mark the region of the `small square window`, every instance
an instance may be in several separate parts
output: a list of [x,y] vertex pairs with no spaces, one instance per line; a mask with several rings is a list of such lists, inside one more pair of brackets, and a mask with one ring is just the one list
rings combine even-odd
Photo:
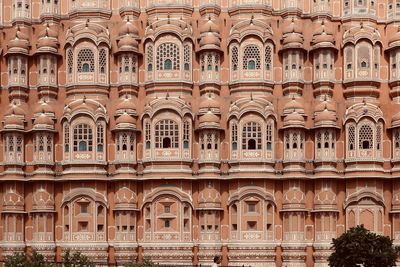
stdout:
[[248,206],[248,212],[256,212],[256,204],[254,203],[249,203]]
[[81,203],[80,206],[80,213],[84,213],[84,214],[88,213],[88,209],[89,203]]
[[165,220],[164,223],[164,227],[166,228],[170,228],[170,220]]

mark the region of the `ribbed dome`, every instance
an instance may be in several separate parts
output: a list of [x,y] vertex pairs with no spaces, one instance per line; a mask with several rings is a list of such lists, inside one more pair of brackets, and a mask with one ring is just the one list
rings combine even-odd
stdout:
[[327,125],[331,124],[336,126],[336,116],[334,112],[328,111],[326,108],[325,110],[319,113],[315,116],[315,120],[314,122],[316,127],[323,124],[327,126]]
[[5,116],[11,115],[15,114],[13,115],[21,116],[25,116],[25,112],[23,108],[22,107],[15,104],[12,104],[11,108],[6,111],[8,112],[5,112]]
[[283,39],[283,45],[302,45],[304,40],[303,39],[302,35],[301,35],[297,33],[288,33]]
[[132,117],[132,116],[125,112],[122,115],[117,118],[116,123],[117,124],[126,123],[135,124],[136,126],[136,119]]
[[7,129],[14,129],[23,130],[24,128],[24,123],[21,117],[18,116],[14,114],[11,115],[6,117],[4,121],[4,128]]
[[334,39],[333,33],[330,32],[328,27],[326,26],[324,21],[322,21],[321,26],[315,31],[313,35],[312,42],[311,42],[314,49],[318,48],[319,47],[334,47],[335,37]]
[[202,123],[219,123],[220,121],[220,119],[214,114],[210,111],[208,111],[208,112],[200,117],[199,122]]
[[58,43],[57,39],[50,38],[46,37],[39,39],[38,42],[37,46],[40,50],[40,48],[44,48],[49,47],[47,48],[57,49],[58,47]]
[[209,110],[206,114],[202,115],[199,119],[199,128],[219,128],[220,124],[220,120],[218,116],[214,114],[213,114],[211,110]]
[[304,40],[302,33],[302,22],[298,20],[295,21],[293,17],[290,22],[288,21],[285,22],[285,25],[283,29],[283,38],[282,40],[283,48],[285,48],[289,46],[294,47],[301,47],[302,49]]
[[335,105],[330,102],[325,100],[325,101],[322,102],[316,105],[314,111],[317,112],[321,112],[325,110],[326,108],[329,111],[336,112],[336,108]]
[[54,113],[54,111],[51,105],[50,105],[46,102],[43,101],[43,102],[37,105],[34,110],[34,114],[43,113]]
[[129,35],[133,35],[138,36],[138,32],[139,33],[137,28],[129,19],[129,17],[128,17],[126,22],[122,25],[119,31],[119,36]]
[[9,52],[20,51],[24,53],[27,53],[29,46],[28,36],[25,34],[21,32],[19,27],[18,26],[15,32],[15,37],[9,41],[8,46]]
[[48,37],[58,39],[58,32],[49,27],[49,25],[46,25],[46,28],[39,33],[38,37],[40,38],[44,37]]
[[34,121],[33,125],[33,129],[39,130],[40,129],[54,129],[54,122],[50,117],[43,113],[37,117]]
[[117,104],[116,110],[120,110],[118,111],[124,110],[122,111],[134,110],[136,109],[135,104],[130,98],[126,97],[123,100]]
[[291,99],[293,100],[288,101],[284,106],[284,114],[289,114],[295,111],[299,113],[303,113],[304,112],[304,108],[303,104],[299,102],[294,98]]
[[293,112],[287,115],[284,119],[284,120],[283,124],[285,128],[292,127],[304,127],[305,125],[305,121],[303,116],[297,112],[295,111],[293,111]]
[[202,37],[199,43],[200,47],[209,46],[214,46],[219,48],[221,43],[220,38],[214,34],[210,32],[209,32],[203,37]]
[[118,45],[119,51],[137,51],[138,47],[138,43],[137,40],[130,35],[125,35],[118,41]]
[[138,30],[134,24],[130,21],[128,17],[126,22],[120,27],[118,40],[117,45],[118,43],[118,51],[121,52],[133,52],[138,53],[138,42],[136,38],[138,38]]
[[130,115],[126,112],[123,113],[123,114],[116,119],[116,125],[114,130],[135,130],[136,128],[136,119]]
[[215,112],[218,113],[220,112],[220,103],[215,99],[217,98],[212,98],[211,95],[209,95],[205,97],[202,97],[202,99],[199,105],[199,112],[201,113],[205,113],[209,110],[213,111],[215,114]]
[[295,20],[293,17],[290,21],[288,20],[285,21],[285,24],[283,28],[283,33],[284,35],[290,33],[295,33],[302,34],[302,21],[298,20]]
[[220,33],[218,25],[213,21],[212,21],[210,17],[207,22],[203,24],[200,28],[200,34],[204,34],[209,32],[218,33],[218,34]]

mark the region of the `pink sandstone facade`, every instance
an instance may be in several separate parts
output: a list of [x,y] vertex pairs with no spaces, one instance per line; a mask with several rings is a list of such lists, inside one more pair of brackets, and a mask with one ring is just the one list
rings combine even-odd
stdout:
[[400,0],[0,0],[0,84],[1,153],[0,158],[0,259],[15,252],[36,250],[58,263],[65,249],[79,250],[98,262],[121,263],[148,258],[156,262],[175,264],[210,263],[215,255],[222,255],[223,265],[280,266],[327,266],[331,240],[355,225],[363,224],[372,231],[389,236],[400,245],[400,27]]

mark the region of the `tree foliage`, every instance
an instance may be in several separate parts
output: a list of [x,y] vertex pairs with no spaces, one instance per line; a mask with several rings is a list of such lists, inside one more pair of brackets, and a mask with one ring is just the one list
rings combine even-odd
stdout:
[[93,267],[96,265],[92,262],[91,262],[89,258],[78,251],[74,252],[71,256],[70,250],[68,250],[64,253],[63,260],[63,266],[66,267]]
[[51,265],[52,264],[45,260],[44,256],[40,254],[35,251],[33,251],[31,255],[29,255],[25,253],[14,253],[13,255],[5,257],[5,267],[50,267]]
[[365,267],[383,267],[396,266],[396,259],[399,252],[399,247],[394,247],[392,241],[389,237],[376,234],[369,231],[362,225],[349,229],[349,230],[338,238],[333,240],[333,244],[332,248],[334,251],[329,258],[329,265],[333,267],[353,267],[361,264]]

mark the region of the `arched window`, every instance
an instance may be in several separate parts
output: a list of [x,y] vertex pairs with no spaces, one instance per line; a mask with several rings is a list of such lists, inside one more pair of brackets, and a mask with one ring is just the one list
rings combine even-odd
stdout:
[[66,123],[65,122],[64,129],[64,152],[69,152],[70,146],[70,140],[69,125]]
[[86,124],[81,123],[74,127],[74,142],[73,147],[74,145],[74,151],[77,152],[77,151],[82,152],[92,151],[93,147],[93,136],[91,127],[87,124]]
[[178,45],[177,45],[173,43],[161,43],[157,48],[157,52],[156,56],[157,62],[157,70],[179,70],[180,68],[180,51]]
[[102,124],[98,124],[97,127],[97,152],[103,152],[104,150],[104,128]]
[[348,147],[350,151],[355,150],[355,127],[354,125],[350,125],[348,128]]
[[148,45],[146,51],[147,59],[146,57],[147,63],[147,71],[152,71],[153,69],[153,47],[152,45]]
[[359,130],[359,136],[358,134],[359,142],[359,148],[362,149],[372,149],[373,147],[373,131],[370,125],[362,125]]
[[242,132],[242,149],[253,150],[258,149],[262,149],[262,137],[261,126],[259,123],[255,122],[248,122],[243,125]]
[[353,48],[349,46],[345,48],[345,60],[346,68],[347,70],[351,70],[353,67]]
[[85,49],[80,50],[78,54],[77,67],[78,72],[94,72],[94,54],[92,50],[88,48],[83,48]]
[[190,144],[190,125],[188,120],[187,119],[184,123],[183,128],[183,147],[184,149],[188,149]]
[[231,142],[232,140],[232,150],[237,150],[238,135],[237,130],[237,125],[238,124],[234,123],[232,125]]
[[235,45],[232,49],[231,61],[232,66],[232,70],[236,71],[238,68],[238,47],[236,46]]
[[73,53],[72,49],[68,49],[67,56],[67,60],[68,74],[72,74],[73,70]]
[[189,71],[190,70],[191,58],[191,49],[190,45],[185,45],[184,48],[184,69],[185,71]]
[[151,147],[151,137],[150,122],[146,121],[145,124],[145,145],[146,149],[150,149]]
[[243,69],[247,70],[251,70],[260,69],[261,63],[260,50],[258,46],[254,45],[250,44],[252,45],[248,45],[244,48],[243,57]]
[[107,58],[106,51],[104,48],[101,48],[99,51],[99,65],[100,73],[106,73],[107,62]]
[[266,129],[266,149],[268,150],[272,150],[272,124],[271,122],[267,124]]
[[265,48],[265,70],[267,70],[268,71],[272,69],[272,47],[268,44]]
[[155,140],[156,148],[179,148],[179,129],[178,125],[175,121],[167,119],[158,122],[155,126]]
[[361,68],[369,68],[370,66],[370,60],[371,54],[370,47],[365,44],[364,45],[360,45],[360,46],[358,49],[358,55],[357,55],[360,69]]

